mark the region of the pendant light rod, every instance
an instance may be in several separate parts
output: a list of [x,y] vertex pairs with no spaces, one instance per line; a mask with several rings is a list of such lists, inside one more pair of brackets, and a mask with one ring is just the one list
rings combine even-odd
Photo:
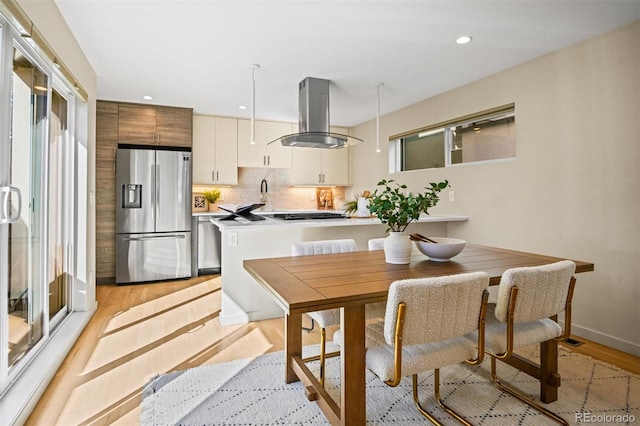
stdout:
[[376,87],[377,95],[377,103],[376,126],[376,152],[379,153],[381,152],[380,145],[380,87],[384,86],[384,83],[380,82],[379,82],[374,85]]
[[255,145],[255,70],[260,68],[260,64],[250,64],[252,80],[252,93],[251,116],[251,136],[250,143]]

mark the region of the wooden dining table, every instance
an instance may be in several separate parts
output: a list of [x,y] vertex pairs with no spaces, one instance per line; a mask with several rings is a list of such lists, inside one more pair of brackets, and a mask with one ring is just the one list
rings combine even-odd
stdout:
[[[332,254],[254,259],[243,261],[244,268],[265,288],[285,312],[285,383],[302,382],[309,400],[315,400],[331,424],[362,425],[366,424],[365,349],[365,304],[386,301],[390,284],[396,280],[447,275],[485,270],[490,276],[490,285],[498,285],[504,271],[510,268],[548,264],[564,259],[537,254],[472,244],[467,244],[462,252],[447,262],[434,262],[418,252],[414,253],[409,264],[400,265],[386,263],[382,250]],[[341,380],[340,401],[334,401],[302,360],[302,314],[309,312],[341,307],[341,320],[344,344],[341,348]],[[557,345],[554,341],[540,344],[540,366],[520,357],[512,357],[510,364],[540,380],[540,399],[547,403],[556,400],[560,379],[558,372]],[[593,271],[595,266],[591,263],[575,260],[577,273]]]

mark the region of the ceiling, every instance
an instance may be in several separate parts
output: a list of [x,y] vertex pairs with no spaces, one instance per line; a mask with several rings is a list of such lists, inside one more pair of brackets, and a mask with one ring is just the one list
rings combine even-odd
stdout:
[[[261,65],[255,72],[255,116],[259,119],[297,122],[298,118],[298,83],[307,76],[330,80],[331,125],[354,126],[376,116],[376,82],[385,83],[380,89],[381,114],[394,111],[435,95],[640,19],[640,0],[609,0],[413,1],[368,1],[172,0],[54,0],[96,72],[99,99],[193,107],[195,112],[249,118],[251,114],[251,64]],[[458,46],[454,39],[463,34],[473,36],[473,42]],[[143,101],[142,95],[153,95],[153,101]]]

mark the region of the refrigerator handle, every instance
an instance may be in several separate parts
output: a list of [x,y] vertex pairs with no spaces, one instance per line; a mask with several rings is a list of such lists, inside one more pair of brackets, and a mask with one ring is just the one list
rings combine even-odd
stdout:
[[[151,181],[150,195],[151,205],[151,217],[154,224],[154,228],[155,230],[156,216],[156,210],[157,212],[156,203],[156,197],[155,197],[157,185],[156,179],[152,178]],[[154,178],[156,174],[156,166],[151,164],[151,174]]]
[[165,240],[169,239],[171,240],[180,239],[184,239],[187,237],[183,234],[175,234],[171,235],[149,236],[127,236],[123,238],[123,241],[137,241],[158,240]]
[[156,163],[155,170],[155,201],[156,205],[154,209],[155,210],[156,218],[156,224],[159,219],[160,213],[160,207],[159,209],[160,203],[160,166]]

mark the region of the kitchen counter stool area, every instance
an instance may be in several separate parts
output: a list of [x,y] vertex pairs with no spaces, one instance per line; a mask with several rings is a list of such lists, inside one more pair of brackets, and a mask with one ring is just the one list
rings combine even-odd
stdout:
[[[263,287],[258,284],[243,267],[243,260],[272,257],[290,256],[292,243],[306,241],[347,238],[352,238],[356,241],[358,250],[368,250],[368,239],[384,237],[386,227],[376,218],[356,218],[309,220],[280,220],[268,216],[265,220],[256,222],[211,220],[220,229],[221,237],[222,305],[220,320],[222,325],[238,324],[283,316],[283,311]],[[435,236],[446,236],[449,223],[468,221],[466,216],[448,216],[424,215],[419,221],[411,224],[406,231]]]

